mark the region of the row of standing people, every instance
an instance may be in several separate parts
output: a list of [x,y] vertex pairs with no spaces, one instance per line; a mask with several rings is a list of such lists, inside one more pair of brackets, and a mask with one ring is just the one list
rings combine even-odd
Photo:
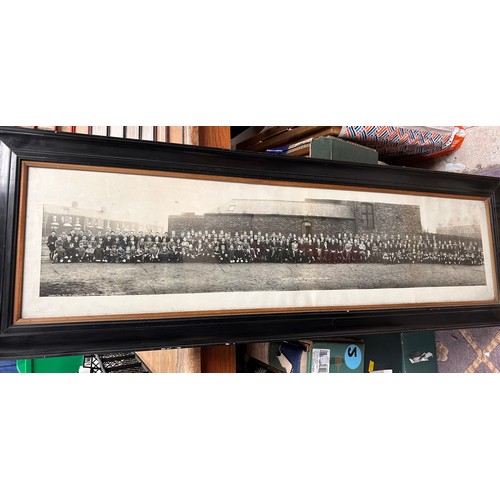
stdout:
[[375,262],[394,263],[417,262],[477,265],[484,263],[480,243],[475,240],[426,234],[415,235],[357,234],[342,232],[331,235],[303,235],[275,233],[247,232],[186,231],[176,235],[174,231],[161,236],[157,233],[138,234],[109,232],[95,234],[72,231],[58,235],[53,230],[47,241],[50,259],[55,262],[139,263],[144,262],[178,263],[187,261],[196,262],[244,263],[257,262],[282,263],[354,263]]

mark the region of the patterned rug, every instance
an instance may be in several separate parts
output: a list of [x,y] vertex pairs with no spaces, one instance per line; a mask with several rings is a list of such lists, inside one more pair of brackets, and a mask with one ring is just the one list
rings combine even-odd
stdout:
[[441,373],[461,373],[465,372],[486,373],[500,373],[500,348],[498,348],[500,341],[500,327],[492,327],[488,328],[482,328],[436,331],[436,346],[438,365],[438,371]]

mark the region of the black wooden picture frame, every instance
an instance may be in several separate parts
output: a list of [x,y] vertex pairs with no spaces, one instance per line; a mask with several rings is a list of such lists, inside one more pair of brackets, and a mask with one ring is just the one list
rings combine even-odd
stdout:
[[[48,132],[1,127],[0,135],[0,357],[13,358],[196,346],[274,340],[330,337],[390,331],[426,330],[497,325],[500,321],[500,307],[498,297],[499,204],[498,199],[499,180],[495,178],[442,172],[431,172],[419,169],[355,164],[306,158],[294,158],[133,140]],[[386,305],[300,307],[240,308],[227,311],[181,311],[174,314],[116,315],[108,317],[80,316],[69,317],[23,318],[21,313],[22,287],[20,276],[30,274],[32,269],[23,269],[25,222],[27,215],[26,189],[28,168],[45,165],[51,168],[83,170],[87,172],[130,173],[136,175],[171,176],[205,181],[228,181],[245,185],[268,185],[319,189],[335,187],[346,190],[359,191],[484,200],[487,210],[493,295],[492,299],[463,302],[458,301]],[[364,210],[364,218],[372,213]]]

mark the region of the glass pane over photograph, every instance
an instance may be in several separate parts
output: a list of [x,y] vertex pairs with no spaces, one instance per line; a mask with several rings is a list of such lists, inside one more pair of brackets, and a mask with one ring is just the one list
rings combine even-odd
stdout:
[[24,267],[33,271],[23,275],[23,317],[77,316],[92,311],[103,315],[136,312],[142,313],[331,307],[485,301],[496,299],[488,204],[482,199],[477,199],[311,185],[220,178],[213,179],[165,173],[138,174],[77,167],[53,168],[48,164],[28,167]]

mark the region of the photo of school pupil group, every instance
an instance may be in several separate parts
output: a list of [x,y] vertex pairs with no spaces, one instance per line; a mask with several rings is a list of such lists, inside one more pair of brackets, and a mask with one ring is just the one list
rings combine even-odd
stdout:
[[462,265],[483,265],[483,254],[479,240],[475,239],[426,233],[418,234],[360,234],[347,233],[302,235],[279,233],[263,233],[259,231],[228,232],[211,230],[200,231],[166,232],[162,235],[157,232],[124,232],[106,231],[93,234],[92,230],[85,231],[72,229],[69,233],[51,231],[46,243],[49,249],[49,255],[52,263],[175,263],[192,262],[215,263],[284,263],[307,264],[378,263],[394,264],[405,263],[428,263]]

